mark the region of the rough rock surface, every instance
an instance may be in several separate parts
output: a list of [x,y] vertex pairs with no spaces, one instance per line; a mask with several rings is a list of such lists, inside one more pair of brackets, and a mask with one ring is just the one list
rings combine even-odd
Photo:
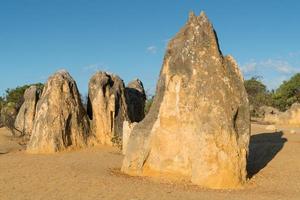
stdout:
[[30,135],[32,131],[35,116],[37,101],[38,103],[39,95],[40,91],[38,90],[36,86],[30,86],[24,93],[24,102],[21,107],[16,118],[15,123],[15,128],[23,134],[25,135],[28,134]]
[[250,132],[250,122],[249,105],[241,73],[234,59],[230,56],[223,57],[218,45],[218,41],[213,27],[203,12],[198,17],[191,13],[188,22],[170,42],[168,46],[161,71],[153,104],[145,119],[134,127],[130,137],[122,167],[123,172],[133,175],[159,175],[185,178],[201,186],[212,188],[235,188],[246,181],[246,161]]
[[124,121],[123,125],[123,129],[122,144],[122,152],[124,156],[127,150],[127,147],[130,136],[132,131],[134,127],[137,123],[135,122],[131,123],[127,121]]
[[104,72],[98,72],[93,75],[89,83],[88,106],[88,114],[92,122],[92,129],[97,143],[113,146],[113,145],[121,142],[122,138],[123,126],[123,122],[128,120],[127,108],[125,96],[125,89],[124,82],[117,76],[108,74]]
[[89,121],[81,101],[77,86],[75,82],[68,72],[61,70],[50,76],[44,87],[40,100],[38,102],[34,125],[31,137],[27,147],[27,151],[32,152],[50,153],[60,151],[68,148],[78,148],[86,145],[87,140],[89,133]]
[[126,100],[128,107],[128,115],[131,122],[140,122],[145,116],[145,106],[146,96],[144,88],[142,83],[139,79],[135,79],[129,83],[125,89],[126,93]]

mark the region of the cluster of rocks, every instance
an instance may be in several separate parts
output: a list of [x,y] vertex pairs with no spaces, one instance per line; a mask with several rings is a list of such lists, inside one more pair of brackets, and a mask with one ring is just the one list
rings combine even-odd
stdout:
[[[134,123],[137,119],[141,120],[144,116],[143,112],[145,103],[145,98],[137,98],[136,95],[145,96],[142,83],[138,80],[134,81],[134,85],[130,84],[129,89],[135,88],[140,94],[134,94],[128,93],[123,81],[117,76],[108,74],[104,72],[97,72],[91,79],[89,83],[89,88],[87,113],[82,103],[76,83],[67,71],[62,70],[57,72],[48,79],[41,94],[34,85],[25,91],[24,96],[24,102],[17,116],[15,123],[16,129],[26,135],[30,135],[30,139],[27,145],[27,151],[37,153],[48,153],[60,151],[67,149],[81,147],[98,144],[114,145],[114,139],[118,138],[120,141],[115,141],[122,143],[123,121],[129,124]],[[137,109],[131,104],[140,116],[132,118],[127,104],[133,101],[142,101],[137,103]]]
[[199,17],[191,13],[186,24],[169,43],[164,59],[158,82],[155,98],[149,112],[145,118],[144,109],[146,96],[141,80],[135,80],[125,87],[123,81],[117,76],[108,74],[104,72],[98,72],[90,79],[87,112],[83,108],[75,81],[66,71],[59,71],[49,78],[40,97],[32,87],[26,93],[26,100],[19,114],[16,124],[20,129],[31,135],[27,150],[34,152],[55,152],[69,148],[80,147],[96,143],[112,145],[116,138],[123,138],[123,151],[125,155],[122,167],[122,172],[133,175],[171,175],[183,177],[198,185],[214,188],[232,188],[237,187],[246,181],[246,163],[250,132],[250,123],[249,104],[241,73],[236,62],[232,56],[222,56],[215,30],[206,15],[202,12]]

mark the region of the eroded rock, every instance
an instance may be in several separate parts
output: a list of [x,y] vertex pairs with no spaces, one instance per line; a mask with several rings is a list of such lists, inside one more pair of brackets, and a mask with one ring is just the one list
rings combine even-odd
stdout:
[[140,122],[145,116],[145,108],[146,96],[144,88],[142,83],[139,79],[135,79],[129,83],[125,89],[126,91],[126,100],[128,108],[128,115],[131,122]]
[[37,103],[39,98],[39,94],[40,92],[37,87],[33,85],[26,89],[24,93],[24,102],[21,107],[16,118],[15,123],[15,128],[19,131],[24,135],[28,134],[29,135],[31,134],[33,126],[35,116],[36,108]]
[[123,124],[124,121],[129,121],[127,112],[127,108],[125,96],[125,89],[124,82],[117,76],[108,74],[104,72],[98,72],[94,74],[90,80],[89,85],[88,115],[92,121],[92,127],[93,133],[97,142],[103,144],[112,146],[115,145],[120,145],[122,140]]
[[250,132],[250,122],[249,105],[246,92],[243,83],[243,78],[236,62],[231,56],[223,56],[219,48],[217,38],[213,27],[203,12],[198,17],[191,13],[187,23],[170,42],[167,49],[159,79],[153,104],[145,119],[134,127],[130,137],[122,167],[123,172],[133,175],[153,175],[178,176],[186,178],[199,185],[212,188],[232,188],[237,187],[246,181],[246,161]]
[[85,146],[89,135],[89,121],[81,101],[77,86],[75,82],[68,72],[61,70],[50,76],[44,87],[41,97],[37,105],[37,109],[31,137],[27,147],[27,151],[35,153],[39,152],[42,153],[50,153],[60,151],[69,148],[76,148]]

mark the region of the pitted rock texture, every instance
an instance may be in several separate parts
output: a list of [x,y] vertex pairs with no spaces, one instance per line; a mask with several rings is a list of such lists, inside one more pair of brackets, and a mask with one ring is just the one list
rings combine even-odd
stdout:
[[21,107],[16,118],[15,123],[15,128],[19,131],[24,135],[30,135],[32,131],[35,115],[37,102],[38,102],[40,92],[37,88],[37,87],[33,85],[26,89],[24,93],[24,102]]
[[128,118],[127,108],[125,96],[125,89],[124,82],[117,76],[108,74],[104,72],[98,72],[93,75],[89,82],[88,107],[88,114],[92,122],[92,130],[95,137],[97,143],[113,146],[114,145],[122,140],[123,124],[124,121],[129,121]]
[[40,100],[38,101],[36,114],[32,134],[27,147],[27,152],[38,153],[50,153],[60,151],[69,148],[78,148],[86,145],[89,134],[89,121],[81,101],[79,92],[75,82],[68,72],[61,70],[50,76],[44,87]]
[[250,132],[250,122],[249,105],[246,92],[243,83],[243,78],[236,62],[231,56],[223,56],[219,48],[217,38],[212,25],[204,13],[197,16],[191,13],[188,22],[170,42],[168,46],[161,71],[153,104],[145,119],[136,125],[131,133],[122,167],[122,171],[131,175],[154,175],[171,176],[185,178],[198,185],[211,188],[233,188],[238,187],[246,181],[246,161]]
[[135,79],[129,83],[125,89],[126,99],[127,104],[128,108],[128,115],[131,122],[140,122],[145,116],[145,108],[146,96],[143,84],[139,79]]

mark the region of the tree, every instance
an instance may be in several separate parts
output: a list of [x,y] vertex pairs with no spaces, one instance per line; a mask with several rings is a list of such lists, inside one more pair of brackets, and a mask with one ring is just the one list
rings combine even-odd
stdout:
[[261,82],[260,77],[253,77],[248,80],[245,80],[244,85],[246,89],[248,96],[249,102],[251,106],[251,115],[253,116],[257,116],[258,114],[259,107],[264,106],[264,105],[271,106],[272,104],[272,97],[271,93],[267,90],[266,86]]
[[275,92],[273,96],[274,104],[274,106],[283,111],[287,110],[293,103],[300,102],[300,73],[298,73],[293,76],[292,76],[290,80],[286,81],[283,82]]

